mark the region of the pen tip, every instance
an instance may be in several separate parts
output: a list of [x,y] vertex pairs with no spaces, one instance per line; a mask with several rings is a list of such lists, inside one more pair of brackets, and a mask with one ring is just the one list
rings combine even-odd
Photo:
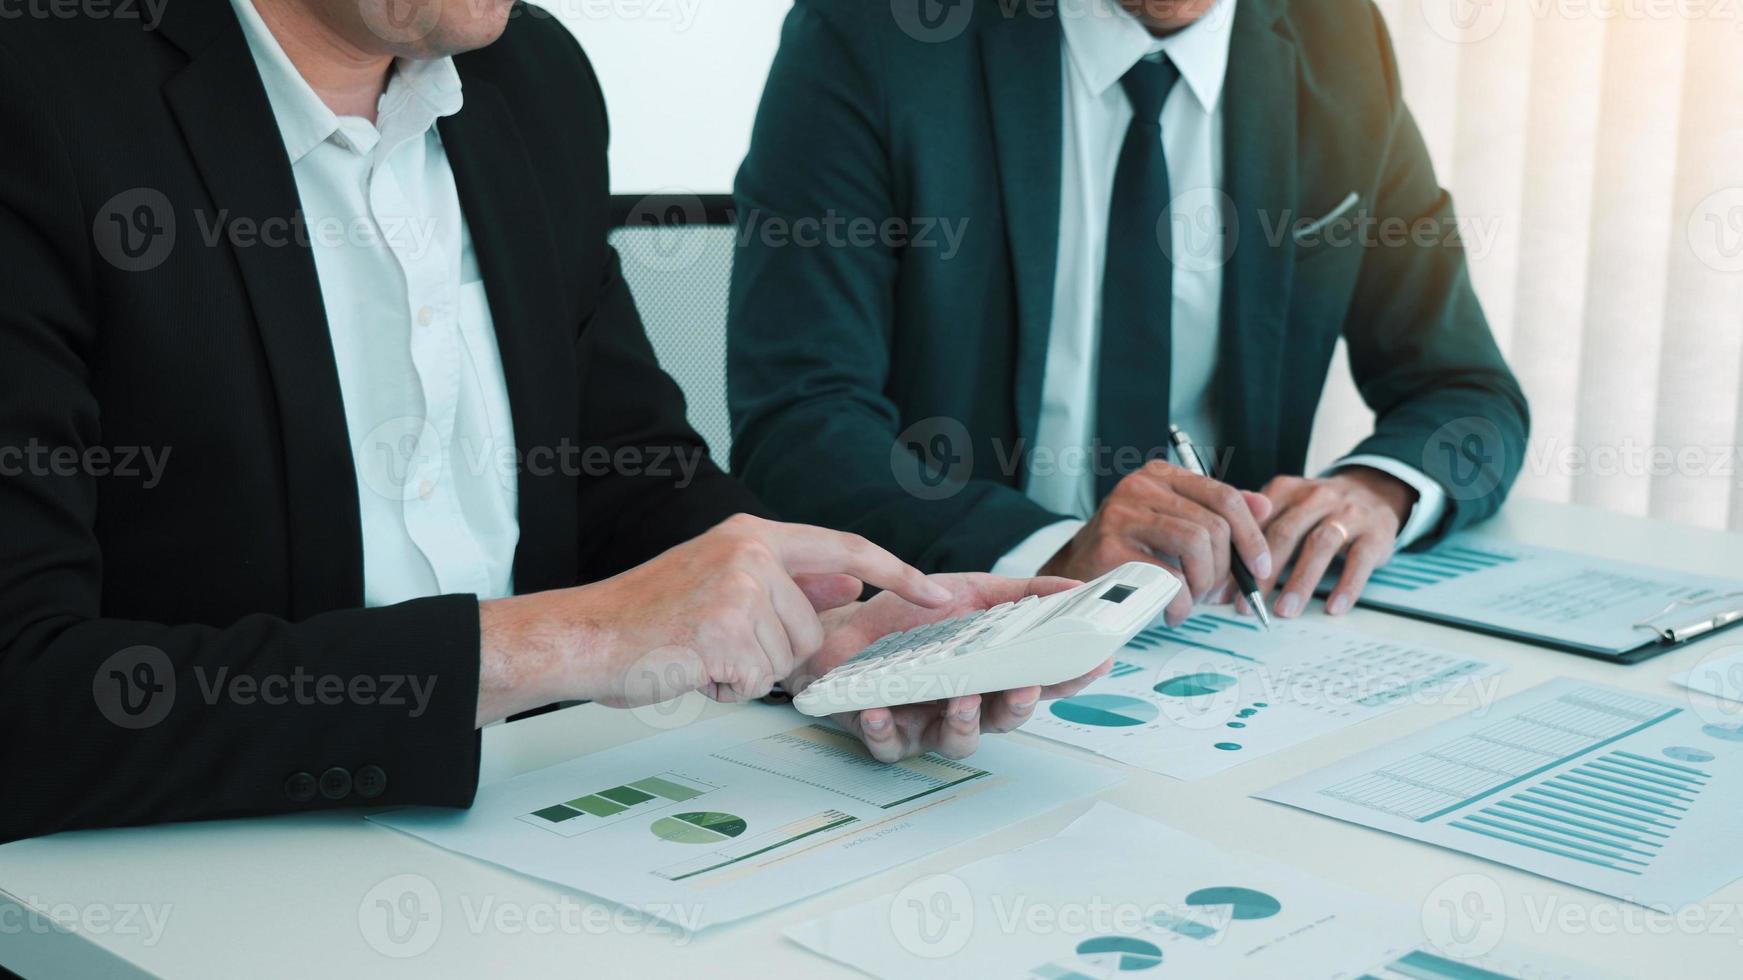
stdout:
[[1270,631],[1272,627],[1272,620],[1261,597],[1256,592],[1248,596],[1248,601],[1260,623],[1266,631]]

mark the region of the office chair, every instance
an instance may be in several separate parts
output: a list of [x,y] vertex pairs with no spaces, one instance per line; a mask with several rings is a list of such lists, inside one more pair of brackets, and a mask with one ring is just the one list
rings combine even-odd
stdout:
[[646,196],[614,196],[611,201],[613,230],[608,240],[621,254],[624,277],[632,293],[661,366],[678,382],[686,398],[688,422],[704,437],[713,459],[724,468],[730,458],[731,426],[726,394],[726,332],[729,288],[735,241],[732,202],[729,195],[658,194]]

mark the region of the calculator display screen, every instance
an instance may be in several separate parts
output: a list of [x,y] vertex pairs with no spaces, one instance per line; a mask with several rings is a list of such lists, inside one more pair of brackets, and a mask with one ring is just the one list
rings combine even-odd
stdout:
[[1115,603],[1119,603],[1137,591],[1135,587],[1127,585],[1113,585],[1099,597],[1104,600]]

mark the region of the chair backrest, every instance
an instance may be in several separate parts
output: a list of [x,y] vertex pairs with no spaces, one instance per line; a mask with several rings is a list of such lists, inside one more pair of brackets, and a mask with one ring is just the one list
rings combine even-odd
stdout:
[[726,396],[726,324],[735,239],[730,195],[662,195],[612,198],[613,229],[608,240],[621,254],[624,277],[636,303],[661,366],[677,381],[686,398],[689,423],[703,436],[715,461],[725,468],[730,457],[731,425]]

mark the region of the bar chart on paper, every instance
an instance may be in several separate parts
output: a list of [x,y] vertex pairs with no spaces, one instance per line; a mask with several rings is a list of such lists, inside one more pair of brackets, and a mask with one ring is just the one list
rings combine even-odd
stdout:
[[913,859],[1119,782],[1113,770],[1002,741],[984,746],[972,763],[928,755],[887,764],[874,760],[854,736],[827,724],[798,724],[786,709],[757,705],[482,787],[470,809],[412,808],[371,815],[370,820],[470,856],[578,889],[692,930],[739,919]]
[[1660,910],[1670,910],[1700,898],[1743,875],[1743,856],[1735,846],[1736,815],[1743,802],[1743,744],[1708,731],[1713,727],[1676,703],[1560,679],[1507,699],[1482,716],[1461,718],[1258,794],[1264,798],[1483,857]]
[[1025,730],[1176,778],[1197,778],[1371,718],[1418,699],[1481,701],[1478,685],[1499,671],[1489,663],[1435,650],[1368,637],[1323,620],[1278,622],[1270,632],[1243,617],[1202,611],[1174,628],[1159,624],[1137,635],[1118,655],[1111,673],[1077,696],[1047,703]]

